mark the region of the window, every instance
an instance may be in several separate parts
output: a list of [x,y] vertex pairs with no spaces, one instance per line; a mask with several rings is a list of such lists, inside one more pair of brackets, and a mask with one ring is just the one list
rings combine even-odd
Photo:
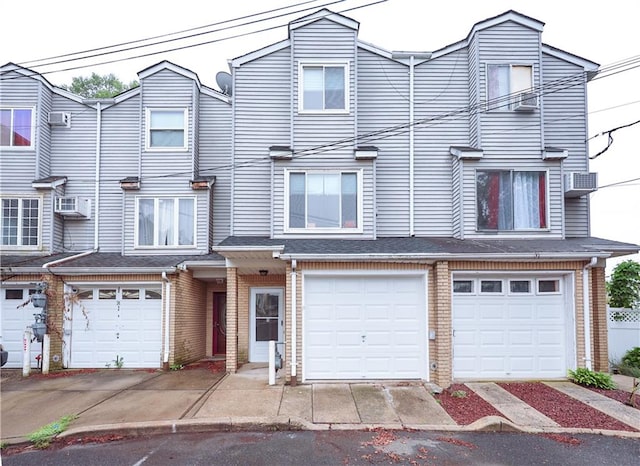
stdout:
[[2,199],[2,208],[0,221],[1,227],[1,244],[4,246],[24,246],[35,247],[39,245],[40,213],[40,200],[27,198],[10,198],[8,199]]
[[477,230],[530,230],[547,228],[546,173],[530,171],[477,171],[476,176],[477,198]]
[[5,299],[8,300],[22,300],[23,298],[23,289],[6,289],[5,292]]
[[[532,66],[495,64],[489,64],[487,67],[487,106],[489,110],[499,109],[504,110],[512,109],[518,94],[527,93],[532,94],[533,80],[533,70]],[[537,103],[537,96],[535,100]]]
[[480,289],[481,293],[502,293],[502,280],[481,280],[480,285]]
[[187,143],[186,139],[188,118],[187,109],[147,109],[147,130],[146,145],[147,149],[156,150],[164,150],[187,149]]
[[530,293],[530,280],[510,280],[510,292],[514,294],[526,293]]
[[359,174],[355,172],[308,173],[300,172],[293,172],[289,174],[288,229],[305,229],[359,231],[360,224],[359,215]]
[[0,111],[0,146],[5,147],[13,147],[30,148],[33,144],[33,110],[26,108],[2,108]]
[[548,280],[538,280],[538,293],[542,294],[555,293],[560,293],[560,281],[556,279],[550,279]]
[[195,246],[195,198],[191,197],[184,198],[137,198],[137,246],[146,247],[170,247]]
[[453,283],[453,292],[456,293],[464,293],[468,294],[473,293],[473,281],[471,280],[454,280]]
[[343,112],[347,110],[347,64],[337,64],[335,65],[302,65],[300,79],[301,83],[300,90],[300,111]]

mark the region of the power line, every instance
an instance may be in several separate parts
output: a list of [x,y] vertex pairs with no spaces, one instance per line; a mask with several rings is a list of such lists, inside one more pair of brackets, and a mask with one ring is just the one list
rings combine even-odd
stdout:
[[596,135],[595,137],[607,134],[608,136],[608,142],[606,147],[594,155],[589,157],[590,159],[594,159],[606,152],[610,148],[614,141],[613,137],[613,133],[618,130],[630,127],[640,123],[640,120],[620,126],[603,132]]
[[621,185],[634,182],[636,181],[640,181],[640,177],[639,177],[631,179],[617,182],[616,182],[601,186],[598,187],[599,190],[602,189]]

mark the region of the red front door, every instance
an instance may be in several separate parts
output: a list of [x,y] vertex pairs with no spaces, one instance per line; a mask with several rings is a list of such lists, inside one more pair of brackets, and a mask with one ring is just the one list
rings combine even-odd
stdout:
[[226,354],[226,292],[214,292],[213,295],[213,348],[212,350],[214,355],[221,354]]

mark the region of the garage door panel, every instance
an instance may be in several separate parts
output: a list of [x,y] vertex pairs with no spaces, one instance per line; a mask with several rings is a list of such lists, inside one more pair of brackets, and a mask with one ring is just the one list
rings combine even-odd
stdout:
[[[0,290],[0,342],[8,353],[8,358],[4,368],[21,368],[23,365],[23,344],[24,334],[28,326],[31,326],[35,321],[34,314],[41,312],[41,309],[35,309],[31,303],[24,304],[29,298],[30,288],[34,291],[32,286],[8,284]],[[37,367],[37,361],[36,357],[41,354],[42,344],[34,340],[31,344],[31,350],[30,357],[31,367]]]
[[[305,336],[304,341],[305,377],[309,379],[422,378],[425,371],[426,362],[426,311],[424,281],[422,277],[395,277],[386,275],[361,277],[347,276],[304,276],[304,318]],[[327,352],[335,356],[333,367],[326,367],[320,363]],[[322,295],[323,305],[318,305],[319,290],[330,290],[335,292]],[[333,332],[334,338],[319,339],[318,332]],[[317,317],[321,313],[328,317],[322,320]]]
[[[480,293],[473,295],[454,292],[452,305],[454,336],[453,347],[454,351],[453,370],[454,378],[485,378],[566,377],[568,334],[566,327],[565,297],[558,292],[550,295],[532,294],[498,294]],[[519,280],[535,281],[536,277],[532,276],[527,277],[519,276]],[[479,289],[476,282],[475,291]]]

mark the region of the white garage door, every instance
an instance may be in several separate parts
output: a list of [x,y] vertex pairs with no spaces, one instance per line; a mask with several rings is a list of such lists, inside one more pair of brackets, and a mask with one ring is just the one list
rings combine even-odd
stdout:
[[70,368],[93,368],[116,367],[116,360],[122,359],[123,368],[160,368],[161,359],[162,299],[160,284],[145,286],[126,286],[120,287],[109,285],[92,288],[77,287],[77,299],[73,306],[71,325],[70,346]]
[[315,275],[305,274],[303,284],[304,295],[303,308],[304,342],[304,379],[427,379],[426,313],[426,275]]
[[454,277],[453,286],[453,378],[486,378],[490,379],[529,378],[553,378],[566,376],[569,358],[568,354],[573,348],[572,326],[561,278],[509,277],[494,277],[472,278]]
[[[23,365],[23,338],[26,328],[35,322],[34,314],[41,312],[41,309],[35,309],[31,303],[23,305],[35,290],[33,287],[8,285],[2,288],[0,307],[1,311],[0,328],[0,342],[3,346],[4,350],[8,351],[8,359],[4,368],[21,368]],[[42,344],[34,340],[31,344],[31,368],[38,368],[36,357],[41,354]]]

